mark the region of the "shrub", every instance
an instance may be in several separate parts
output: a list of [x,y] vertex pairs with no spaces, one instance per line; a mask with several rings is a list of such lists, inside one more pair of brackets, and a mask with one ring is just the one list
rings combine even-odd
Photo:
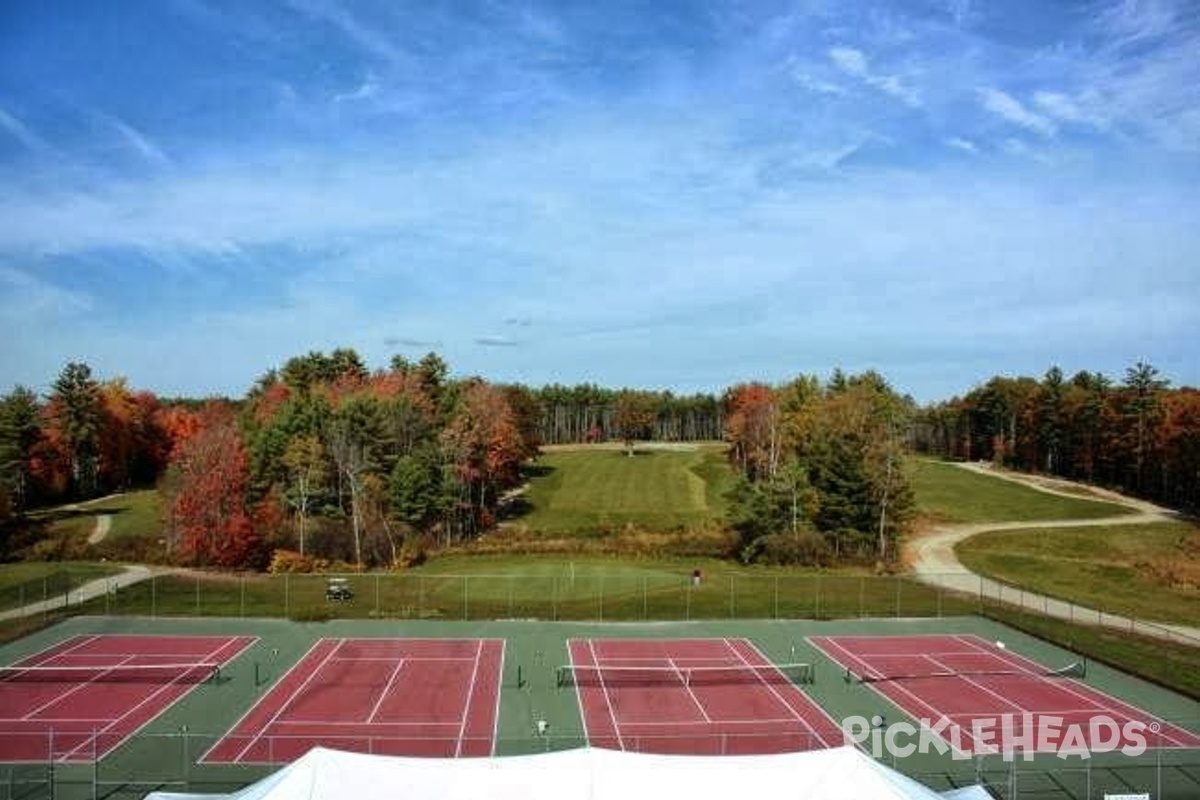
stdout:
[[772,565],[826,566],[830,563],[832,554],[826,541],[819,533],[809,530],[802,530],[794,534],[771,534],[759,537],[744,550],[742,557],[745,562]]
[[307,555],[302,555],[298,552],[284,549],[276,549],[272,555],[268,571],[274,574],[293,573],[291,574],[320,572],[328,569],[330,565],[327,560]]

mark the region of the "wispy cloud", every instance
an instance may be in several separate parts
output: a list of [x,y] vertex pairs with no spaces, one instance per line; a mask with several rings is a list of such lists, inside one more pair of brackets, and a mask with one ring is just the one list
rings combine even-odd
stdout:
[[0,127],[12,137],[30,151],[39,152],[45,152],[53,149],[50,144],[39,136],[29,127],[14,115],[0,107]]
[[430,348],[437,348],[441,346],[441,342],[439,341],[416,338],[396,336],[388,336],[383,339],[384,345],[388,347]]
[[1108,128],[1111,124],[1111,120],[1102,109],[1103,102],[1096,92],[1092,91],[1079,98],[1075,98],[1060,92],[1039,91],[1034,93],[1033,100],[1035,105],[1049,116],[1061,121],[1087,125],[1100,130]]
[[969,140],[959,137],[950,137],[944,140],[947,146],[958,150],[972,154],[976,154],[980,151],[976,144]]
[[828,54],[830,59],[838,69],[850,76],[861,80],[870,86],[901,101],[906,105],[915,108],[921,106],[921,99],[916,90],[904,84],[898,76],[874,73],[870,68],[867,56],[861,51],[851,47],[840,46],[829,49]]
[[375,96],[379,93],[380,87],[379,79],[373,73],[368,72],[359,85],[353,90],[349,92],[336,94],[334,97],[334,102],[348,102],[365,100]]
[[513,347],[518,346],[519,342],[511,338],[500,336],[478,336],[473,339],[475,344],[488,347]]
[[407,52],[383,31],[388,29],[382,26],[373,26],[362,21],[346,7],[336,0],[287,0],[292,6],[303,13],[327,23],[365,52],[384,61],[396,64],[410,63],[411,59]]
[[1027,108],[1020,101],[1003,91],[992,88],[980,88],[978,92],[983,106],[989,112],[1009,122],[1045,136],[1054,136],[1058,128],[1050,119]]
[[120,137],[124,143],[146,161],[158,167],[168,167],[172,165],[172,161],[157,144],[144,134],[128,123],[117,117],[103,112],[95,112],[97,117],[114,130]]

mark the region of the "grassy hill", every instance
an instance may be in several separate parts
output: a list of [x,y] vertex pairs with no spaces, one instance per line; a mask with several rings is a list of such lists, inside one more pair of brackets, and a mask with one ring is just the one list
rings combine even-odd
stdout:
[[957,545],[956,554],[967,568],[1001,581],[1111,612],[1153,620],[1194,624],[1200,617],[1200,526],[1182,521],[1134,525],[1109,525],[1080,528],[1052,528],[981,533]]
[[937,522],[957,523],[1090,519],[1120,516],[1133,512],[1125,506],[1078,497],[1067,497],[1045,493],[1001,478],[978,474],[948,463],[925,460],[913,460],[910,475],[920,515]]
[[720,520],[725,510],[724,495],[734,478],[725,460],[725,445],[704,444],[666,447],[641,446],[630,457],[621,449],[599,446],[554,449],[544,454],[531,472],[531,479],[525,497],[528,511],[515,522],[533,531],[555,534],[581,534],[618,530],[631,525],[647,531],[676,531],[702,527]]

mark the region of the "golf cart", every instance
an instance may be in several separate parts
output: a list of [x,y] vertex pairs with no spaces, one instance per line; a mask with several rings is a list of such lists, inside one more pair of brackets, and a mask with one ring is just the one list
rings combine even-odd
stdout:
[[325,595],[327,601],[347,601],[352,600],[354,595],[347,578],[332,577],[334,578],[328,578]]

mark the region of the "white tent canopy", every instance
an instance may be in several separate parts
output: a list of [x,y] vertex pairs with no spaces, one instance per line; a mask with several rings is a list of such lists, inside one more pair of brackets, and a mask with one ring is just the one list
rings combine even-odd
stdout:
[[[735,800],[740,797],[778,797],[788,800],[945,800],[944,796],[876,761],[853,747],[772,755],[709,757],[657,755],[596,749],[581,749],[524,756],[469,759],[442,759],[376,756],[315,748],[300,759],[268,777],[227,796],[154,792],[146,800],[332,800],[339,797],[360,800],[468,800],[638,800],[645,798],[681,797],[690,800]],[[975,798],[989,797],[982,788]]]

